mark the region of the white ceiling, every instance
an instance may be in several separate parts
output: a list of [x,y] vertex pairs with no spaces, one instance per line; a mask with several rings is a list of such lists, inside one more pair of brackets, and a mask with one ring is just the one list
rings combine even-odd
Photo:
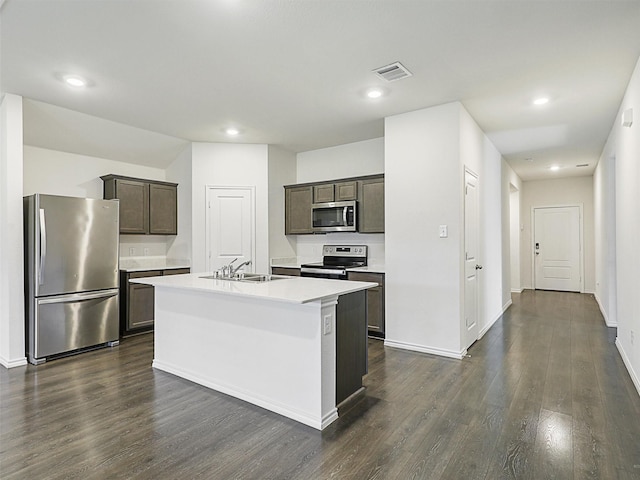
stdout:
[[[549,164],[564,166],[556,175],[583,175],[592,173],[612,125],[640,51],[640,1],[342,0],[6,0],[1,7],[1,89],[34,100],[25,102],[25,143],[84,154],[165,167],[187,141],[259,143],[275,144],[296,152],[343,144],[383,136],[383,117],[453,101],[460,101],[524,180],[550,176]],[[370,70],[400,60],[414,76],[385,85],[389,95],[371,102],[361,94],[366,87],[384,84]],[[61,83],[60,76],[71,72],[90,78],[92,86],[76,91]],[[533,107],[530,100],[543,93],[552,99],[545,107]],[[242,133],[232,141],[221,130],[234,124]]]

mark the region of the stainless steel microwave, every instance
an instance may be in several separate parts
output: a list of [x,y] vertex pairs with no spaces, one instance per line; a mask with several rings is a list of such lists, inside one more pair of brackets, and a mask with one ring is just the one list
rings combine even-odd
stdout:
[[314,232],[322,233],[325,232],[353,232],[357,231],[357,201],[343,201],[341,202],[333,202],[312,204],[312,228]]

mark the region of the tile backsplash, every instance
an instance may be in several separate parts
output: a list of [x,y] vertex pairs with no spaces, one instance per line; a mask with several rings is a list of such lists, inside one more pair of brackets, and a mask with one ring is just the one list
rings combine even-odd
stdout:
[[167,244],[165,236],[139,235],[120,235],[120,258],[150,256],[166,256],[167,252]]

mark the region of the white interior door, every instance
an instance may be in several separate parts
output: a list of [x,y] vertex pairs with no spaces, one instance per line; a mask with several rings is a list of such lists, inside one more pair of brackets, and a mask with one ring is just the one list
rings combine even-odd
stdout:
[[253,263],[240,270],[247,272],[254,272],[255,252],[254,192],[252,187],[207,187],[207,205],[207,270],[212,271],[220,268],[236,258],[235,266],[249,260]]
[[464,315],[465,321],[464,329],[465,343],[465,349],[478,339],[479,332],[478,320],[479,302],[478,274],[482,267],[479,262],[479,212],[478,189],[478,178],[469,171],[465,171],[464,235],[465,251]]
[[534,284],[536,289],[568,291],[581,291],[581,244],[580,207],[576,206],[563,207],[534,208],[534,271],[535,279]]

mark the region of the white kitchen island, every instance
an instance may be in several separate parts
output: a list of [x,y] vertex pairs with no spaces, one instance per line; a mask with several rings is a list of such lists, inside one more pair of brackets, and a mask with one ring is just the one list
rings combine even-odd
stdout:
[[203,273],[137,279],[132,282],[150,284],[155,287],[155,326],[153,367],[249,402],[321,430],[338,418],[337,404],[362,389],[362,376],[366,371],[366,320],[364,290],[375,287],[376,283],[292,277],[257,283],[202,278]]

